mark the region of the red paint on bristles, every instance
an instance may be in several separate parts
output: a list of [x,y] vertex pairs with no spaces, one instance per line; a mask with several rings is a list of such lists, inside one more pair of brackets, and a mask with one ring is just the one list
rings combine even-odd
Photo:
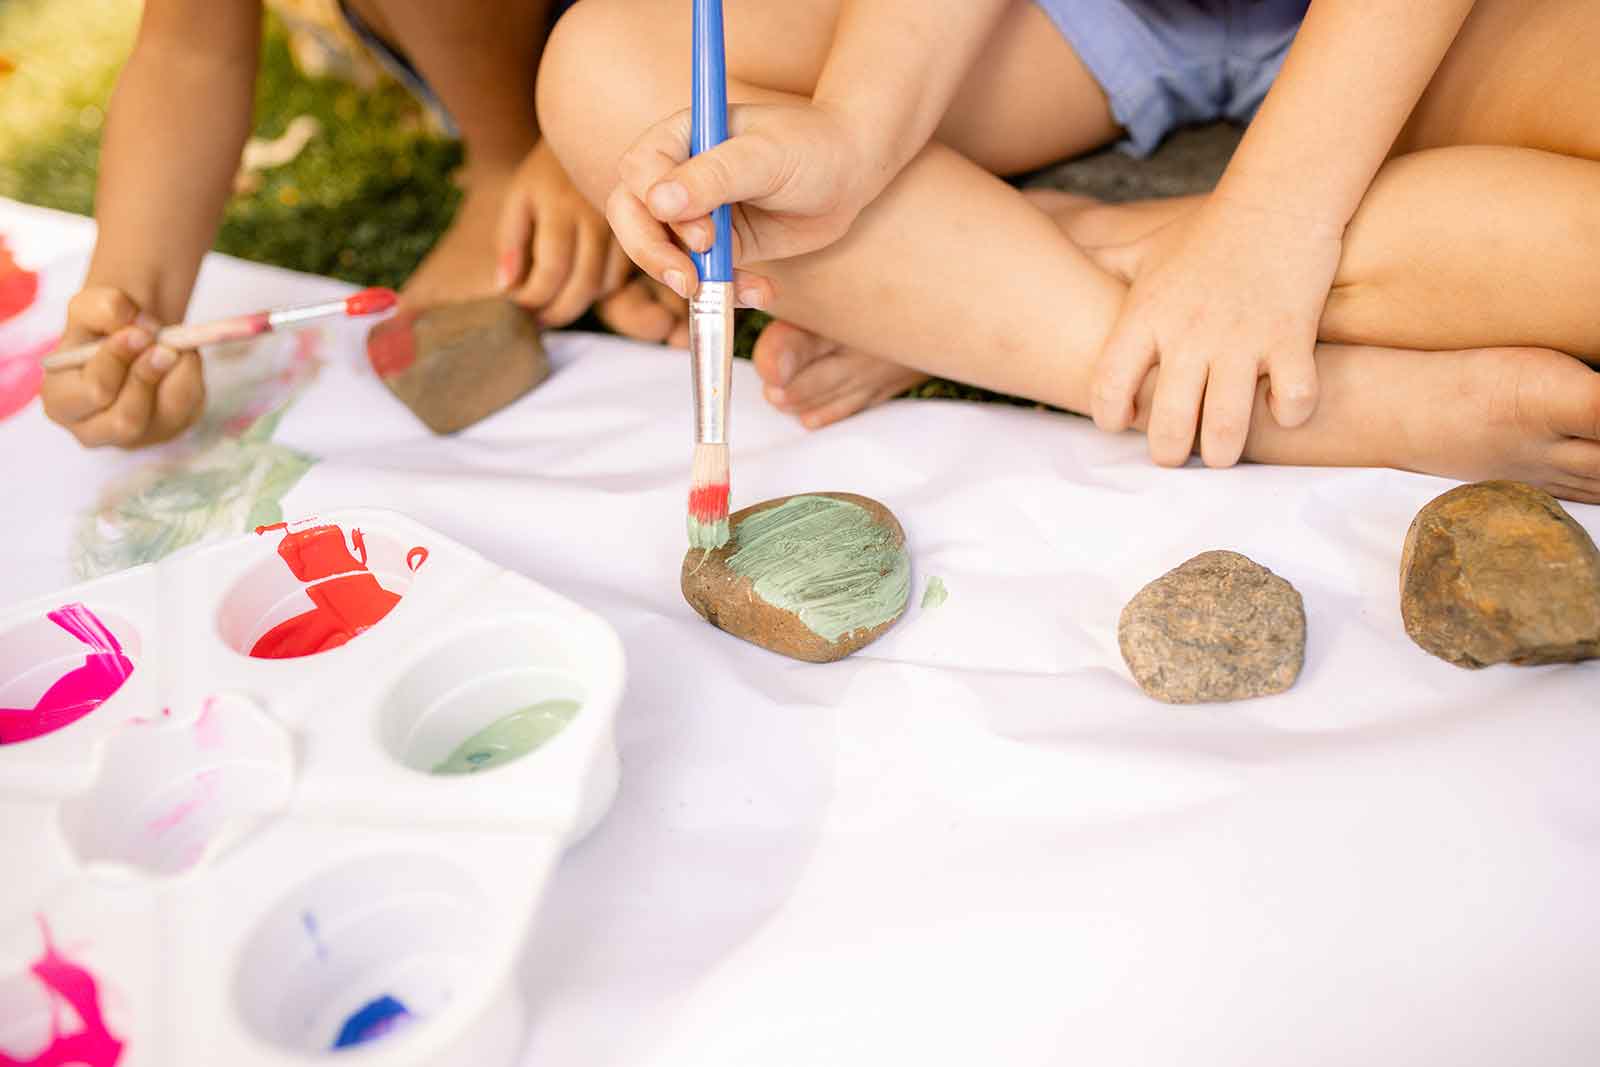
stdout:
[[689,494],[689,514],[696,521],[707,524],[715,523],[727,518],[730,492],[729,483],[692,487]]
[[376,314],[393,308],[399,299],[395,290],[379,287],[374,287],[363,290],[348,297],[345,302],[345,313],[353,317]]

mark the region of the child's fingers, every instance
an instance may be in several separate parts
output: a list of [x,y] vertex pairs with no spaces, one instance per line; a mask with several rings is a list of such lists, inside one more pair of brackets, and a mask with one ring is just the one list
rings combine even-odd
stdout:
[[586,231],[576,235],[576,246],[569,273],[558,293],[545,305],[540,315],[541,323],[549,327],[560,327],[568,325],[582,315],[600,294],[607,247],[610,242],[602,232]]
[[531,308],[543,308],[556,296],[571,273],[576,241],[575,227],[567,220],[536,224],[533,236],[533,257],[527,280],[515,294],[517,302]]
[[[95,334],[108,335],[123,327],[136,324],[136,320],[141,319],[140,309],[125,293],[113,288],[98,286],[81,290],[68,303],[68,319],[71,324]],[[148,316],[142,316],[143,320],[137,324],[150,333],[154,334],[157,324]]]
[[1260,370],[1259,361],[1219,361],[1211,366],[1204,388],[1204,404],[1200,435],[1201,456],[1207,466],[1215,468],[1231,467],[1239,461],[1248,434]]
[[502,202],[496,227],[496,286],[499,291],[508,293],[522,277],[525,267],[525,257],[533,229],[533,218],[523,197],[514,192]]
[[1192,454],[1202,399],[1206,388],[1208,367],[1205,361],[1194,359],[1162,359],[1147,435],[1150,455],[1158,465],[1176,467],[1184,465]]
[[152,341],[151,335],[139,327],[129,327],[117,331],[101,343],[89,362],[81,367],[50,371],[44,376],[41,392],[46,412],[53,420],[65,424],[77,423],[109,408],[118,396],[129,365]]
[[739,306],[756,309],[763,309],[771,303],[775,293],[774,284],[766,277],[743,270],[735,270],[734,278],[736,302]]
[[1147,373],[1156,360],[1155,341],[1146,328],[1132,319],[1125,311],[1118,321],[1104,348],[1095,373],[1091,401],[1091,414],[1098,428],[1110,432],[1120,432],[1131,426],[1134,416],[1134,398]]
[[663,342],[669,337],[676,323],[676,319],[667,308],[656,300],[650,287],[659,283],[640,277],[601,301],[596,312],[605,324],[623,336],[646,342]]
[[606,259],[602,282],[602,293],[607,295],[617,293],[626,285],[633,272],[633,265],[620,245],[612,237],[608,228],[605,235],[606,247]]
[[685,221],[707,216],[718,206],[759,199],[772,195],[782,186],[785,174],[783,149],[772,139],[749,136],[737,136],[681,163],[649,187],[644,198],[653,216],[662,221]]
[[687,108],[650,127],[620,157],[618,174],[622,185],[642,202],[649,189],[668,174],[680,163],[689,157],[692,114]]
[[157,443],[171,439],[189,427],[198,417],[204,407],[205,389],[200,354],[192,349],[177,353],[177,361],[162,378],[155,391],[155,407],[146,439],[147,443]]
[[685,300],[693,290],[697,277],[693,263],[684,251],[668,238],[666,228],[649,214],[642,202],[620,184],[614,189],[607,202],[606,217],[617,239],[632,260],[650,276],[666,285]]
[[1306,422],[1316,410],[1318,387],[1314,353],[1314,339],[1277,350],[1268,362],[1270,382],[1268,401],[1274,419],[1285,428],[1297,427]]
[[116,398],[108,408],[81,421],[73,427],[74,434],[85,445],[91,447],[113,446],[130,447],[142,442],[147,433],[155,403],[156,388],[165,372],[171,368],[176,356],[172,349],[157,345],[149,348],[138,357],[128,369]]

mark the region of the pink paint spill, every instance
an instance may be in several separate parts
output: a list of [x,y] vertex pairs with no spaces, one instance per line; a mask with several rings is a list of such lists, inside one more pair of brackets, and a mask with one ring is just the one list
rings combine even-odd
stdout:
[[[343,531],[337,526],[325,525],[285,534],[277,550],[296,578],[306,583],[305,592],[314,605],[313,609],[277,625],[256,641],[249,654],[257,658],[296,658],[331,650],[344,644],[381,621],[402,598],[383,588],[367,568],[365,543],[359,528],[351,531],[351,542],[361,558],[354,557],[346,546]],[[286,527],[286,523],[256,529],[259,535]]]
[[[99,990],[92,973],[59,954],[52,942],[46,920],[41,915],[38,920],[44,940],[44,956],[29,968],[50,995],[52,1011],[50,1043],[32,1059],[18,1059],[0,1050],[0,1067],[115,1067],[125,1045],[112,1035],[102,1015]],[[71,1033],[63,1033],[60,1009],[63,1000],[77,1017],[81,1028]]]
[[39,393],[43,379],[42,358],[56,347],[59,338],[54,337],[19,351],[0,357],[0,420],[22,411]]
[[215,713],[217,697],[207,697],[193,727],[196,744],[202,749],[214,749],[222,743],[222,729],[220,720]]
[[92,712],[117,691],[132,673],[133,665],[110,630],[82,603],[74,603],[49,613],[49,619],[89,647],[84,664],[59,678],[31,708],[0,708],[0,744],[14,743],[49,734],[65,727]]
[[37,273],[20,267],[15,261],[4,236],[0,236],[0,322],[12,318],[32,305],[38,293],[39,282]]
[[169,811],[148,823],[148,832],[157,836],[164,834],[184,822],[192,813],[213,800],[216,796],[218,788],[218,768],[211,768],[194,776],[192,794],[176,804]]

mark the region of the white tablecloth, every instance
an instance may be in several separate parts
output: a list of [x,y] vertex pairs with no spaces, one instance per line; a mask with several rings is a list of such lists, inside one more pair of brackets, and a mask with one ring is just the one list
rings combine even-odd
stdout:
[[[914,604],[896,629],[851,660],[822,667],[789,662],[711,629],[684,604],[677,587],[689,445],[689,380],[682,354],[576,333],[550,338],[556,374],[516,405],[455,438],[432,437],[365,368],[358,329],[341,328],[314,342],[277,341],[238,361],[214,360],[216,415],[203,433],[153,453],[84,452],[33,404],[0,424],[6,555],[0,600],[37,595],[141,556],[152,534],[128,535],[138,501],[188,509],[188,535],[235,533],[276,499],[289,517],[345,506],[393,507],[597,610],[621,632],[632,669],[620,722],[623,787],[609,819],[562,864],[529,947],[523,976],[534,1003],[527,1064],[770,1067],[957,1065],[1592,1065],[1600,1061],[1600,664],[1465,672],[1425,655],[1404,636],[1397,608],[1397,562],[1409,519],[1449,482],[1397,472],[1263,468],[1161,470],[1148,463],[1142,438],[1102,436],[1086,420],[998,406],[901,400],[814,435],[765,406],[749,366],[735,368],[734,506],[802,491],[849,490],[882,499],[903,521],[914,556]],[[1229,706],[1178,709],[1147,700],[1129,680],[1114,639],[1118,610],[1142,584],[1211,547],[1239,550],[1292,581],[1304,596],[1310,626],[1305,672],[1288,695]],[[56,331],[93,239],[90,223],[0,201],[0,233],[42,280],[37,306],[0,327],[0,359]],[[338,283],[211,256],[191,311],[195,318],[346,292]],[[207,466],[259,481],[228,506],[196,509],[165,488]],[[949,586],[949,602],[924,614],[919,594],[934,574]],[[1600,534],[1600,508],[1568,506],[1580,523]]]

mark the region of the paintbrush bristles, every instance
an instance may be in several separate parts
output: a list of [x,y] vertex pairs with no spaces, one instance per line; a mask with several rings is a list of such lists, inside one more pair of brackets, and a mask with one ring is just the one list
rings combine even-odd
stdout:
[[728,515],[729,491],[729,450],[727,444],[696,444],[694,452],[687,519],[688,538],[691,548],[710,550],[721,547],[728,542],[730,534]]

